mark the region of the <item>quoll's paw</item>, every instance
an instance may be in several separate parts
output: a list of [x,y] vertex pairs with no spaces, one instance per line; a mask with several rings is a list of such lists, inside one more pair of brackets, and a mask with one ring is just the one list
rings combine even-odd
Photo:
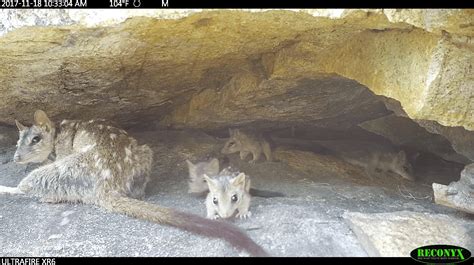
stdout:
[[18,190],[23,193],[27,193],[33,189],[33,185],[34,184],[30,183],[29,179],[24,178],[18,185]]
[[216,215],[207,216],[208,219],[216,220],[220,218],[219,215],[215,214]]
[[251,217],[251,212],[249,211],[241,213],[240,212],[235,216],[239,218],[242,219],[246,219]]

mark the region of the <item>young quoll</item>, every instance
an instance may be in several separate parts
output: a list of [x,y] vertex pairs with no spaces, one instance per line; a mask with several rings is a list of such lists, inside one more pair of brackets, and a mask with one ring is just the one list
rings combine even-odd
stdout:
[[205,174],[204,177],[206,180],[209,188],[209,192],[206,198],[207,218],[213,219],[224,218],[229,218],[235,215],[237,217],[243,219],[251,216],[251,212],[249,211],[251,196],[249,192],[250,188],[250,178],[244,173],[240,173],[237,175],[227,174],[218,176],[211,178]]
[[[207,175],[208,177],[223,176],[225,175],[234,177],[241,173],[233,170],[229,167],[225,168],[219,173],[219,161],[216,157],[208,161],[200,162],[193,164],[190,160],[186,160],[188,167],[189,171],[188,192],[200,196],[205,196],[209,191],[209,187],[204,175]],[[257,189],[250,187],[249,191],[250,195],[258,197],[266,198],[279,197],[285,197],[285,194],[279,192],[264,190]]]
[[188,185],[189,183],[188,193],[200,194],[204,194],[208,192],[209,188],[207,183],[203,176],[205,174],[209,176],[214,176],[218,175],[219,171],[219,160],[216,158],[214,158],[209,161],[199,162],[195,164],[188,160],[186,162],[188,166],[189,174],[189,180]]
[[226,154],[230,154],[239,152],[241,160],[245,160],[248,155],[252,154],[253,159],[248,162],[252,164],[257,162],[260,158],[263,152],[265,156],[267,161],[273,161],[271,147],[268,141],[260,134],[253,132],[245,130],[237,129],[229,129],[230,138],[227,141],[221,151],[221,153]]

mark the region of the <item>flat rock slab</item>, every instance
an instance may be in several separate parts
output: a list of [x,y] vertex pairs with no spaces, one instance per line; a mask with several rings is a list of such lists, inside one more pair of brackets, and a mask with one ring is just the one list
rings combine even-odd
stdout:
[[434,198],[436,203],[450,207],[473,214],[474,214],[474,163],[466,166],[464,170],[461,172],[461,176],[459,181],[450,183],[448,186],[442,185],[437,183],[433,183]]
[[[228,156],[230,165],[250,175],[256,188],[283,192],[288,196],[277,198],[253,198],[251,204],[252,218],[245,220],[229,220],[245,232],[273,256],[367,256],[360,234],[352,231],[351,226],[343,217],[344,212],[362,212],[370,216],[377,216],[369,213],[415,211],[447,215],[451,218],[463,220],[459,212],[447,207],[436,205],[427,196],[431,195],[431,187],[383,175],[375,184],[357,178],[357,170],[347,170],[339,160],[308,152],[287,150],[274,152],[281,161],[277,162],[262,161],[255,164],[241,161],[238,154]],[[19,195],[1,194],[0,199],[0,256],[193,256],[246,256],[241,251],[237,251],[222,241],[202,237],[176,229],[108,212],[95,206],[63,203],[59,204],[40,203],[35,199]],[[187,193],[188,172],[185,160],[199,161],[210,154],[217,154],[222,147],[223,142],[203,133],[179,131],[149,131],[132,133],[140,142],[149,143],[155,154],[152,178],[145,201],[205,216],[204,199],[195,197]],[[0,180],[0,185],[15,187],[34,167],[15,164],[12,160],[15,149],[14,139],[0,147]],[[448,234],[455,238],[455,234],[441,230],[435,233],[442,239]],[[405,187],[401,190],[416,197],[408,197],[399,192],[397,185]],[[365,223],[373,225],[380,221],[369,220]],[[403,233],[406,228],[400,225],[399,233]],[[454,223],[450,218],[443,225]],[[403,215],[397,218],[407,219]],[[473,231],[472,223],[469,231]]]
[[455,194],[449,196],[449,186],[443,185],[441,184],[433,183],[433,187],[435,202],[438,204],[453,208],[458,210],[463,211],[474,214],[474,198],[469,192],[459,191]]
[[460,246],[472,250],[474,245],[474,222],[455,218],[441,214],[422,213],[407,211],[398,211],[399,212],[369,214],[356,212],[346,212],[343,216],[347,221],[363,246],[366,252],[371,256],[400,257],[409,256],[411,251],[416,248],[425,245],[444,244]]

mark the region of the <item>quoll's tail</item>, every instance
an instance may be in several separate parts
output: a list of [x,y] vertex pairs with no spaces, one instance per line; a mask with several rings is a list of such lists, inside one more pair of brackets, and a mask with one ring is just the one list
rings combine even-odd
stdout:
[[229,223],[207,219],[196,215],[179,211],[169,208],[163,207],[142,201],[126,197],[119,197],[112,196],[100,202],[101,206],[110,211],[124,214],[135,218],[142,219],[161,224],[172,226],[190,232],[209,237],[223,239],[238,249],[247,251],[251,256],[268,256],[265,250],[257,244],[245,233],[237,227]]
[[253,196],[266,198],[277,197],[285,197],[286,195],[280,192],[271,191],[254,189],[255,188],[250,188],[249,193]]

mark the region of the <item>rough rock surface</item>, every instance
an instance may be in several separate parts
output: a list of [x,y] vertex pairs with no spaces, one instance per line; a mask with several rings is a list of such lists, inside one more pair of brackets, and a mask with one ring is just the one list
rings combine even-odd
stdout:
[[[254,165],[241,161],[238,155],[229,156],[231,165],[250,175],[256,188],[284,192],[288,197],[270,199],[254,198],[251,205],[252,217],[247,220],[230,221],[245,230],[257,242],[275,256],[371,256],[364,249],[364,245],[342,217],[344,212],[381,213],[389,211],[405,211],[428,212],[433,214],[442,213],[459,222],[470,219],[449,208],[431,203],[432,190],[420,175],[455,175],[460,173],[445,171],[441,168],[434,168],[433,172],[419,169],[420,182],[412,183],[390,175],[382,176],[376,183],[366,180],[360,174],[360,169],[345,164],[338,158],[313,152],[285,149],[274,152],[280,161],[270,162],[262,161]],[[223,242],[199,237],[176,229],[158,225],[116,214],[112,214],[93,206],[73,204],[48,204],[20,196],[0,195],[0,256],[232,256],[247,255],[236,251]],[[197,131],[167,131],[131,132],[139,141],[148,143],[152,148],[156,157],[152,175],[153,179],[147,191],[147,201],[192,212],[196,214],[205,215],[204,199],[187,194],[187,170],[185,160],[199,161],[210,155],[217,155],[225,141]],[[0,147],[2,151],[0,158],[7,162],[0,164],[0,185],[14,186],[33,168],[15,164],[11,160],[15,148],[13,144]],[[436,237],[449,239],[450,235],[439,233]],[[431,214],[419,220],[430,223]],[[467,228],[474,230],[472,220]]]
[[349,129],[366,120],[381,117],[389,113],[382,101],[376,97],[367,89],[353,81],[336,76],[322,76],[317,79],[309,79],[305,78],[294,81],[289,81],[278,79],[263,80],[257,76],[249,74],[234,76],[221,90],[207,89],[195,96],[185,105],[178,108],[169,116],[162,121],[162,125],[172,125],[179,128],[186,127],[208,128],[212,129],[226,127],[230,124],[234,126],[251,123],[258,120],[258,126],[274,127],[283,125],[288,126],[294,125],[299,126],[310,123],[314,126],[337,129]]
[[[33,109],[41,107],[50,111],[54,117],[79,116],[87,120],[99,106],[103,115],[129,125],[136,124],[137,115],[141,120],[152,121],[159,119],[173,107],[183,104],[196,92],[218,90],[235,76],[258,69],[265,79],[282,80],[290,85],[286,90],[290,93],[294,83],[303,78],[324,78],[328,74],[334,74],[357,81],[376,93],[398,99],[411,118],[437,121],[443,125],[462,126],[467,129],[473,129],[472,86],[472,73],[473,51],[471,43],[473,10],[426,10],[422,11],[376,10],[327,10],[291,11],[287,10],[225,11],[176,10],[144,11],[120,11],[98,15],[96,11],[58,10],[50,14],[41,10],[29,11],[4,10],[0,24],[6,33],[0,39],[0,61],[4,66],[0,72],[2,103],[0,121],[11,125],[13,118],[25,119]],[[248,107],[249,114],[258,114],[262,110],[257,105]],[[341,77],[341,83],[331,83],[336,89],[347,83]],[[276,114],[279,109],[267,109],[268,115]],[[252,89],[239,86],[235,90]]]
[[474,214],[474,164],[470,164],[461,172],[461,176],[459,181],[453,182],[447,186],[435,183],[433,183],[434,197],[436,203]]
[[401,212],[379,213],[370,214],[354,212],[348,212],[343,215],[360,241],[364,248],[370,256],[397,257],[404,257],[408,256],[412,250],[420,246],[441,244],[461,246],[471,250],[474,246],[474,231],[472,225],[469,221],[461,221],[446,215],[414,212],[410,211],[403,211]]
[[[383,136],[391,141],[395,145],[410,147],[410,148],[435,154],[446,160],[466,164],[474,158],[471,149],[462,145],[455,145],[462,140],[456,137],[449,137],[447,140],[446,136],[446,132],[453,132],[453,128],[449,128],[445,133],[439,132],[430,132],[412,120],[406,117],[401,117],[394,114],[361,123],[358,125],[367,130]],[[467,139],[474,139],[470,137],[465,137],[463,142],[467,142]],[[451,143],[448,139],[452,140]]]

